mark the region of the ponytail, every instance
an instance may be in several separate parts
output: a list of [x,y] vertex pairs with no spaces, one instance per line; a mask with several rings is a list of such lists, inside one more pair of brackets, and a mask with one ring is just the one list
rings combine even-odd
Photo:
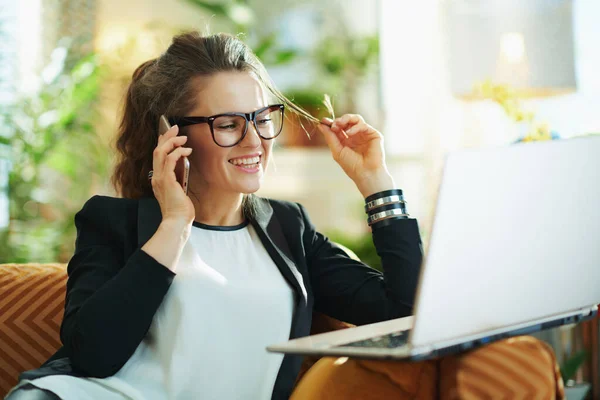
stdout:
[[157,136],[156,132],[158,117],[155,118],[143,96],[144,88],[144,78],[156,63],[156,58],[142,63],[134,72],[125,97],[116,148],[120,157],[114,170],[111,181],[117,192],[126,198],[138,198],[153,195],[151,184],[147,177],[148,172],[152,169],[152,157],[146,156],[152,153],[157,143]]

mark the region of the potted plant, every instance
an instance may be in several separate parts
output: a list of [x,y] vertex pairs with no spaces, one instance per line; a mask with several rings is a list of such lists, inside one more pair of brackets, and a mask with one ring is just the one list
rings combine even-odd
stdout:
[[582,351],[577,352],[565,360],[561,366],[561,374],[565,387],[566,398],[570,400],[583,400],[586,396],[591,386],[589,383],[583,382],[575,382],[574,378],[576,373],[586,360],[588,355],[586,351],[582,349]]
[[69,49],[68,41],[62,41],[52,54],[51,61],[41,74],[42,78],[39,88],[34,93],[22,94],[0,111],[0,144],[9,150],[0,154],[9,164],[8,182],[9,218],[8,227],[0,231],[0,262],[31,262],[66,261],[72,252],[75,233],[73,216],[88,196],[94,182],[103,180],[108,170],[109,159],[106,145],[97,134],[95,105],[99,94],[100,69],[96,56],[92,54],[82,57],[71,66],[66,63]]

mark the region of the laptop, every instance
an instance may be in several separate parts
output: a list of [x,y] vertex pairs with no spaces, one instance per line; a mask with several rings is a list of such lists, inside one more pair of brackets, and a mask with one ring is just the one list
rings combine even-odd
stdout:
[[300,338],[266,347],[269,352],[326,356],[348,356],[371,359],[400,359],[421,360],[467,350],[501,339],[589,319],[595,316],[600,298],[600,135],[564,140],[516,144],[508,147],[457,151],[447,155],[430,239],[421,270],[413,316]]

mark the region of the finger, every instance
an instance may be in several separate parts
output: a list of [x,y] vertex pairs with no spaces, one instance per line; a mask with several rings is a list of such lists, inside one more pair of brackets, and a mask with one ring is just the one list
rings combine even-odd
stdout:
[[335,133],[340,141],[347,139],[347,137],[346,132],[337,125],[335,124],[335,120],[327,119],[328,121],[332,121],[330,125],[325,124],[325,125],[329,126],[331,130]]
[[187,140],[187,136],[177,136],[166,139],[166,141],[156,147],[153,153],[153,177],[156,177],[157,173],[160,176],[166,157],[175,149],[185,144]]
[[344,130],[353,126],[357,124],[365,122],[362,116],[355,114],[346,114],[334,120],[333,125],[335,127]]
[[321,119],[320,123],[325,125],[329,127],[331,127],[333,123],[333,120],[329,118],[322,118],[322,121]]
[[192,153],[192,148],[186,147],[179,147],[173,151],[167,156],[166,161],[164,167],[164,173],[174,173],[175,167],[177,162],[181,157],[188,156]]
[[179,132],[179,128],[178,125],[174,125],[163,134],[159,136],[158,140],[158,144],[160,144],[165,141],[173,137],[177,136]]
[[169,153],[177,147],[179,147],[186,143],[188,138],[187,136],[176,136],[166,139],[159,147],[163,153],[167,154]]
[[377,134],[378,132],[373,128],[369,125],[365,123],[360,123],[358,124],[353,126],[347,130],[346,131],[347,136],[351,136],[355,135],[359,133],[372,134]]
[[323,118],[320,123],[327,126],[328,127],[336,134],[338,139],[342,142],[346,139],[348,138],[348,137],[344,131],[338,128],[337,127],[334,131],[332,128],[333,120],[329,118]]
[[178,136],[169,138],[164,142],[157,147],[158,154],[156,156],[159,165],[162,165],[166,156],[176,148],[184,145],[187,141],[187,136]]
[[334,158],[340,153],[343,147],[337,133],[333,131],[330,127],[324,124],[319,124],[318,129],[323,135],[327,144],[331,151]]

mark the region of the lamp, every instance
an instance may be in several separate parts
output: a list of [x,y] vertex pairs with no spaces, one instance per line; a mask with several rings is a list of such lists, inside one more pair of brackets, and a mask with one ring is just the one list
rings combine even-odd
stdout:
[[449,65],[451,90],[454,95],[463,99],[478,99],[479,95],[474,90],[474,83],[489,80],[495,83],[507,85],[514,89],[519,97],[543,97],[569,93],[576,91],[573,30],[573,0],[491,0],[487,1],[475,0],[446,0],[443,6],[443,17],[448,48],[447,58]]

